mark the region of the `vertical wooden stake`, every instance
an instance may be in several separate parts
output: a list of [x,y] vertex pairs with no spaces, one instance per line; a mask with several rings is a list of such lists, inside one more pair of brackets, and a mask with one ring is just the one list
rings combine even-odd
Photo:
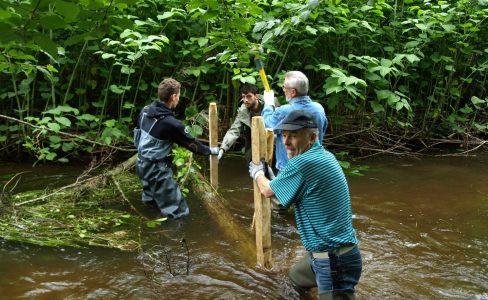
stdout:
[[[209,108],[209,143],[210,147],[218,147],[218,121],[217,108],[216,103],[210,103]],[[210,155],[210,183],[213,188],[218,189],[218,159],[216,155]]]
[[[254,180],[253,184],[254,188],[255,222],[256,246],[257,258],[257,263],[266,268],[272,268],[271,228],[271,206],[270,199],[266,198],[262,195],[256,182]],[[267,136],[262,117],[252,117],[251,142],[252,140],[252,161],[257,164],[268,158],[267,151]]]
[[267,128],[266,129],[267,147],[267,155],[266,160],[269,165],[270,167],[271,165],[273,160],[274,142],[274,133],[273,129]]

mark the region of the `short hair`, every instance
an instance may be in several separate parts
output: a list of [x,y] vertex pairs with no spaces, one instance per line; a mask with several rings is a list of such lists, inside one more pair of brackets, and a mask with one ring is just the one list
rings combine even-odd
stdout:
[[158,87],[158,96],[161,102],[167,102],[173,94],[178,94],[180,90],[181,84],[177,81],[171,78],[167,78],[160,82],[160,83]]
[[309,85],[309,81],[305,74],[299,71],[290,71],[285,74],[285,78],[287,82],[287,88],[292,88],[296,90],[297,96],[304,96],[308,94]]
[[250,93],[255,94],[259,94],[259,90],[257,86],[252,84],[243,84],[240,88],[240,93],[242,94],[246,94]]
[[314,134],[316,135],[316,139],[317,141],[319,130],[318,132],[318,128],[302,128],[306,131],[307,135],[308,136],[312,136],[310,135]]

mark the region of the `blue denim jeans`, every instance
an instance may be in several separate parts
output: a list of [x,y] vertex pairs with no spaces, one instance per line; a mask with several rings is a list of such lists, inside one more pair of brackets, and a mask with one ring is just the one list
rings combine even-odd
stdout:
[[362,267],[362,261],[360,252],[358,247],[356,245],[353,249],[341,255],[337,255],[329,252],[329,258],[320,259],[310,256],[309,261],[315,274],[319,294],[333,291],[342,291],[352,293],[354,293],[354,287],[358,282],[361,275]]

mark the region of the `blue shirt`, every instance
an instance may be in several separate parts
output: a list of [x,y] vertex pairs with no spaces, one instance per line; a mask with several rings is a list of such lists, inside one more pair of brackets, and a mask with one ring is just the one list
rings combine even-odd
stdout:
[[[327,127],[327,121],[325,111],[321,104],[312,101],[309,96],[293,97],[288,104],[273,109],[273,106],[269,105],[265,105],[262,112],[263,119],[265,123],[266,128],[275,128],[288,114],[290,112],[294,110],[303,110],[312,114],[313,115],[319,131],[319,135],[318,137],[321,144]],[[275,142],[276,146],[276,168],[280,170],[284,169],[288,161],[286,150],[283,142],[281,130],[274,130],[276,138]]]
[[288,207],[293,204],[295,205],[295,219],[302,243],[307,251],[314,252],[320,252],[334,249],[351,244],[357,244],[357,239],[352,223],[352,212],[349,191],[347,181],[343,171],[336,158],[317,141],[305,152],[290,159],[287,165],[274,180],[270,181],[270,187],[279,201],[283,206]]

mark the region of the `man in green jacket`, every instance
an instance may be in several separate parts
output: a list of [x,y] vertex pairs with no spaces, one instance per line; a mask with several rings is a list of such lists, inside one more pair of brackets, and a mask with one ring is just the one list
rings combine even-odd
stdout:
[[[252,158],[251,143],[251,121],[253,116],[261,116],[261,113],[264,106],[264,101],[258,90],[257,86],[250,84],[243,84],[240,89],[240,93],[242,98],[242,104],[238,109],[237,115],[231,127],[229,128],[224,137],[219,151],[218,158],[220,160],[225,152],[229,150],[234,144],[241,134],[243,134],[245,139],[245,154],[246,164],[249,164]],[[279,107],[279,103],[275,100],[275,104]]]

